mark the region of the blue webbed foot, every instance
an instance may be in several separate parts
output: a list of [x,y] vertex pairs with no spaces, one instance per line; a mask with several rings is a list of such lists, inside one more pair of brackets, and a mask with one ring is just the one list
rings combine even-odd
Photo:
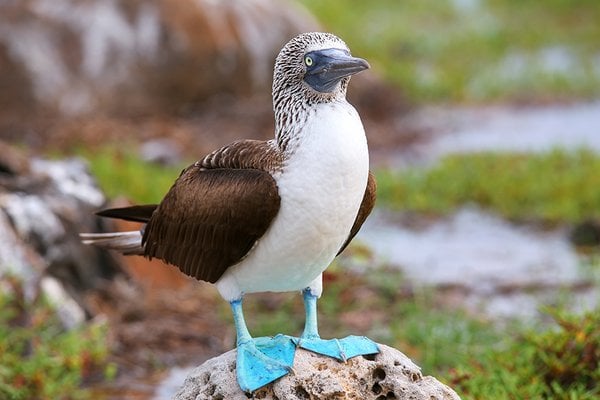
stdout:
[[294,356],[296,348],[295,344],[289,336],[279,335],[271,337],[252,338],[247,328],[242,311],[242,303],[241,298],[230,302],[236,327],[237,341],[236,375],[241,389],[246,392],[252,392],[270,383],[292,371]]
[[363,336],[351,336],[341,339],[333,339],[325,340],[315,335],[310,337],[302,337],[296,340],[297,346],[316,353],[325,355],[343,361],[361,355],[374,354],[379,353],[379,349],[375,342]]
[[258,349],[267,356],[276,360],[286,365],[290,373],[293,366],[295,351],[295,344],[292,337],[285,335],[279,334],[273,337],[259,337],[254,339],[255,344]]
[[333,339],[325,340],[320,338],[317,327],[317,313],[316,308],[317,296],[313,294],[309,287],[303,291],[303,295],[306,313],[306,322],[304,332],[300,338],[294,340],[299,347],[343,361],[356,356],[379,353],[379,349],[376,343],[369,339],[363,336],[351,336],[341,339]]
[[272,338],[266,337],[262,337],[239,343],[237,347],[237,360],[236,371],[238,383],[243,391],[248,392],[252,392],[286,375],[292,371],[295,349],[295,345],[291,338],[283,335],[278,335]]
[[349,359],[361,355],[375,354],[379,353],[379,349],[376,343],[370,339],[364,336],[359,336],[351,335],[346,337],[338,340],[341,344],[342,350],[348,360]]

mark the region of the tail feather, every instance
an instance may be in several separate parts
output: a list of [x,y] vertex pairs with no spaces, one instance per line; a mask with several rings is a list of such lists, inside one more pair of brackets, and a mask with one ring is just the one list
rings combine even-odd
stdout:
[[107,249],[118,251],[126,255],[144,255],[144,250],[142,244],[142,233],[139,231],[128,231],[124,232],[98,233],[79,233],[83,244],[96,246]]
[[150,219],[154,210],[159,206],[155,204],[149,205],[138,205],[126,207],[108,209],[102,210],[96,213],[98,216],[125,220],[137,222],[147,223]]

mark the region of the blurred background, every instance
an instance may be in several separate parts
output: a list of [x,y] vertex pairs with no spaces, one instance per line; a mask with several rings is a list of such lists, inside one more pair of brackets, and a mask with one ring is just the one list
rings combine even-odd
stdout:
[[[270,89],[274,59],[281,46],[299,32],[328,30],[343,38],[356,56],[368,59],[373,69],[353,77],[348,98],[363,117],[371,152],[371,167],[378,179],[378,207],[348,250],[327,270],[319,314],[323,337],[363,334],[403,351],[428,373],[453,387],[464,398],[538,398],[591,399],[600,397],[600,322],[598,286],[600,279],[600,3],[595,0],[382,0],[375,2],[343,0],[0,0],[0,398],[17,399],[46,398],[167,399],[176,391],[191,367],[234,347],[235,336],[227,305],[210,285],[189,280],[172,267],[138,257],[126,258],[80,245],[77,233],[136,228],[95,218],[93,212],[103,207],[158,202],[182,169],[215,148],[241,138],[268,139],[274,134]],[[246,311],[253,335],[299,334],[304,321],[301,300],[297,294],[248,295]]]

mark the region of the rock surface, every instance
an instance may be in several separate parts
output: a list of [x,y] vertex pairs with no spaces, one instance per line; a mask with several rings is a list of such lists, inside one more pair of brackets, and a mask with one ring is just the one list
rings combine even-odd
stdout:
[[[302,5],[292,0],[256,0],[234,1],[197,0],[48,0],[0,1],[0,139],[16,142],[44,152],[56,148],[68,150],[85,143],[87,148],[125,140],[142,141],[168,138],[177,142],[188,157],[197,157],[240,138],[271,139],[273,129],[271,86],[274,60],[282,45],[298,33],[323,29]],[[359,110],[369,134],[370,146],[388,150],[420,138],[411,130],[405,132],[403,117],[411,107],[397,89],[378,78],[375,68],[368,73],[355,76],[349,92],[349,99]]]
[[78,235],[81,231],[93,232],[99,230],[97,218],[92,214],[104,204],[105,198],[88,171],[84,162],[78,159],[48,160],[30,157],[18,149],[0,141],[0,239],[0,278],[7,276],[17,276],[23,282],[27,297],[32,298],[40,291],[45,293],[56,306],[60,317],[66,326],[74,326],[83,321],[88,311],[83,297],[85,290],[103,285],[105,281],[120,273],[120,267],[110,256],[94,248],[82,244]]
[[0,88],[0,114],[5,107],[29,115],[33,106],[48,108],[61,114],[76,115],[102,110],[119,112],[181,107],[189,102],[223,93],[246,94],[270,88],[273,60],[283,43],[299,32],[317,29],[317,22],[302,8],[293,2],[277,0],[217,1],[205,0],[112,0],[33,0],[29,1],[0,1]]
[[236,351],[233,350],[207,361],[189,374],[179,392],[173,397],[177,400],[197,400],[212,399],[245,400],[249,398],[270,400],[281,399],[291,400],[300,399],[322,400],[345,399],[377,400],[390,399],[433,400],[460,399],[454,391],[431,376],[423,376],[418,366],[402,353],[390,347],[379,344],[381,352],[377,356],[356,357],[344,363],[300,349],[296,353],[294,364],[295,373],[286,376],[252,394],[246,394],[240,390],[236,380]]

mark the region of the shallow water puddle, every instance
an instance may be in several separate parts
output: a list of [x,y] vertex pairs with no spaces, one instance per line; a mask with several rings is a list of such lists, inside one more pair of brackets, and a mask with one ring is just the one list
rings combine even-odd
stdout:
[[438,158],[449,153],[483,151],[520,151],[533,152],[546,151],[558,147],[565,149],[576,149],[584,146],[600,152],[600,101],[568,105],[559,105],[539,107],[521,107],[517,108],[501,107],[487,107],[472,109],[459,109],[447,110],[435,115],[444,124],[439,126],[431,141],[425,145],[424,153],[428,157]]
[[[393,219],[399,219],[382,211],[370,217],[357,237],[374,250],[378,262],[392,265],[402,270],[408,279],[416,284],[457,289],[462,295],[463,303],[491,315],[509,317],[534,317],[541,304],[566,302],[576,308],[588,308],[600,301],[592,279],[582,266],[583,262],[568,241],[566,230],[543,231],[527,226],[516,226],[496,217],[474,209],[463,209],[454,215],[428,224],[417,230]],[[408,164],[427,165],[448,154],[485,151],[540,152],[558,148],[575,150],[584,147],[600,153],[600,100],[592,102],[550,106],[461,108],[425,107],[415,113],[413,123],[432,133],[427,139],[405,152],[398,152],[387,160],[389,165],[402,167]]]
[[497,317],[535,317],[540,305],[565,301],[571,306],[577,308],[587,308],[599,300],[592,280],[581,265],[582,261],[568,241],[565,230],[545,232],[529,227],[513,225],[499,218],[475,209],[466,208],[449,217],[432,222],[418,229],[393,222],[394,216],[380,210],[369,219],[357,237],[374,251],[375,262],[370,262],[371,266],[384,265],[399,268],[411,283],[418,286],[429,286],[448,289],[461,293],[462,302],[469,308]]

